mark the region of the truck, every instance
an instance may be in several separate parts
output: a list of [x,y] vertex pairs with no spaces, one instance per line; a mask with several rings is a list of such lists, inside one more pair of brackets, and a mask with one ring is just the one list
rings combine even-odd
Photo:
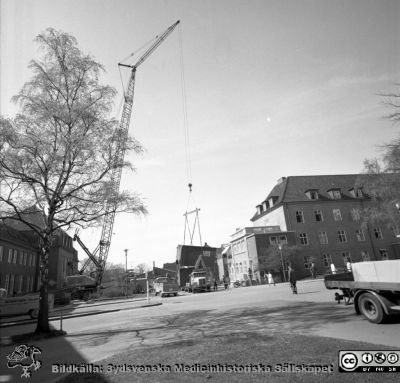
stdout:
[[[36,319],[39,314],[39,293],[34,293],[18,296],[7,296],[7,290],[1,287],[0,292],[0,316],[1,318],[10,316],[29,315],[32,319]],[[49,304],[49,312],[53,311],[54,307],[54,298],[53,294],[48,294]]]
[[178,296],[179,286],[174,280],[167,277],[159,277],[154,280],[153,287],[155,294],[156,295],[160,294],[161,297],[164,297],[168,295]]
[[327,289],[337,289],[342,291],[342,294],[336,293],[335,298],[339,304],[342,299],[348,304],[354,303],[355,313],[363,316],[369,321],[376,324],[383,323],[391,316],[396,315],[400,315],[400,260],[383,260],[381,261],[372,261],[356,263],[351,263],[351,271],[347,272],[327,275],[324,278],[324,282]]
[[194,293],[207,291],[207,292],[211,291],[212,276],[211,275],[207,270],[193,270],[191,274],[190,275],[189,291],[191,291]]
[[98,285],[96,279],[87,275],[83,274],[84,275],[73,275],[67,276],[65,280],[65,284],[63,289],[58,292],[65,294],[69,294],[71,299],[75,300],[76,299],[84,300],[88,300],[91,293],[96,293]]

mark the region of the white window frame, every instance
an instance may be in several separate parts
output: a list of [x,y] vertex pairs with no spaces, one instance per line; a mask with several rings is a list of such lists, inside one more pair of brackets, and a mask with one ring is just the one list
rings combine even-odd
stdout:
[[340,243],[345,243],[347,242],[347,238],[346,233],[344,229],[339,229],[337,230],[338,238]]
[[373,230],[375,239],[381,239],[379,240],[383,239],[383,236],[382,231],[380,227],[375,227]]
[[341,210],[337,208],[335,209],[333,209],[333,213],[334,221],[339,222],[337,221],[342,221],[342,219]]
[[327,245],[328,243],[328,236],[326,231],[322,231],[318,232],[319,243],[322,245]]
[[332,255],[328,253],[324,253],[323,255],[323,259],[324,265],[327,267],[331,267],[329,266],[333,263],[332,260]]
[[307,233],[299,233],[300,244],[304,246],[307,246],[309,244],[308,237]]
[[363,229],[357,229],[356,231],[356,235],[357,241],[362,242],[366,240],[365,237],[365,235]]
[[368,251],[366,250],[362,250],[361,253],[361,257],[363,262],[368,261],[370,261],[370,256]]
[[[314,211],[315,221],[318,222],[323,222],[323,215],[322,210],[318,209],[315,209]],[[318,221],[317,217],[321,217],[320,218]]]
[[304,215],[303,211],[301,210],[296,210],[295,213],[296,222],[299,223],[303,223],[305,222]]
[[388,260],[389,258],[389,254],[387,250],[388,249],[379,249],[380,256],[381,260]]

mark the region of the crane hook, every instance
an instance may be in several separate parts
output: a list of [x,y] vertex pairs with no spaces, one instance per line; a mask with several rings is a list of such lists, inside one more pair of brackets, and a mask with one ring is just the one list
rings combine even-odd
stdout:
[[192,183],[190,183],[188,184],[189,190],[191,193],[192,191]]

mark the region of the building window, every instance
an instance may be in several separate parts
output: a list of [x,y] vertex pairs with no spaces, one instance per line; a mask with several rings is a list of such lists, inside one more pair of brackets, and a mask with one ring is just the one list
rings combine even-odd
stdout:
[[355,194],[356,192],[356,197],[359,198],[363,198],[363,193],[362,189],[356,189]]
[[307,197],[311,200],[318,200],[319,196],[318,195],[318,191],[316,190],[310,190],[306,192]]
[[288,243],[286,235],[280,235],[279,238],[279,243],[282,244],[286,244]]
[[351,209],[350,213],[353,221],[360,221],[361,217],[361,213],[359,209],[352,208],[354,209]]
[[392,231],[394,238],[398,238],[399,234],[400,234],[398,229],[395,227],[391,227],[390,230]]
[[277,243],[277,237],[275,236],[271,236],[270,238],[269,236],[270,244],[272,245],[276,245]]
[[352,260],[349,252],[347,251],[345,251],[341,253],[343,257],[344,267],[348,266],[347,265],[347,262],[352,262]]
[[8,263],[12,263],[13,261],[13,249],[9,249],[8,256]]
[[16,264],[17,264],[18,253],[17,249],[14,249],[13,259],[13,263]]
[[23,253],[23,263],[25,267],[27,263],[27,253],[25,250]]
[[299,236],[301,245],[308,245],[308,240],[307,233],[300,233]]
[[333,209],[333,215],[334,221],[342,221],[342,218],[340,209]]
[[12,273],[10,276],[9,289],[9,294],[15,295],[14,294],[14,281],[15,277]]
[[4,250],[3,246],[0,246],[0,262],[3,261],[3,254]]
[[376,239],[383,239],[383,237],[382,232],[380,228],[374,228],[373,233],[374,231],[374,235]]
[[303,257],[304,263],[304,265],[305,269],[309,269],[311,265],[311,256],[305,256]]
[[5,277],[5,283],[4,287],[7,291],[8,294],[9,292],[9,282],[10,276],[8,273]]
[[320,244],[328,244],[328,237],[326,232],[324,231],[318,233],[319,239]]
[[341,199],[341,193],[340,189],[333,189],[329,191],[329,194],[332,199]]
[[345,230],[339,230],[337,231],[338,235],[339,242],[343,242],[341,243],[347,242],[346,233],[345,235]]
[[323,260],[324,264],[326,267],[330,267],[330,266],[333,262],[332,263],[332,258],[330,254],[326,253],[324,253],[323,256]]
[[356,237],[358,241],[365,241],[365,238],[364,231],[361,229],[357,230],[356,231]]
[[22,293],[23,281],[23,275],[19,275],[18,278],[18,284],[17,291],[19,294]]
[[304,218],[303,211],[297,211],[295,212],[296,218],[297,223],[304,223]]
[[23,262],[23,251],[20,251],[19,254],[19,264],[21,264],[22,266]]
[[361,256],[363,261],[370,261],[370,257],[368,251],[361,251]]
[[323,218],[322,211],[317,209],[317,210],[314,211],[315,217],[316,222],[322,222],[323,220]]
[[382,260],[387,260],[388,258],[388,253],[386,249],[379,249],[380,256]]

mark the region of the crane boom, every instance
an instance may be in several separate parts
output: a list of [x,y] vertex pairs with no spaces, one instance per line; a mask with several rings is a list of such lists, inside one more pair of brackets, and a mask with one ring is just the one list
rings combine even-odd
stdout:
[[107,200],[105,210],[106,212],[103,224],[100,245],[98,262],[100,266],[96,278],[99,285],[102,279],[108,255],[114,223],[115,215],[117,208],[117,198],[119,190],[122,171],[121,165],[123,162],[126,149],[126,144],[133,104],[136,70],[156,49],[172,32],[180,22],[179,19],[159,36],[157,36],[155,41],[137,61],[134,65],[117,64],[131,68],[131,73],[127,91],[125,97],[120,124],[115,133],[115,155],[113,159],[111,178],[111,197]]

